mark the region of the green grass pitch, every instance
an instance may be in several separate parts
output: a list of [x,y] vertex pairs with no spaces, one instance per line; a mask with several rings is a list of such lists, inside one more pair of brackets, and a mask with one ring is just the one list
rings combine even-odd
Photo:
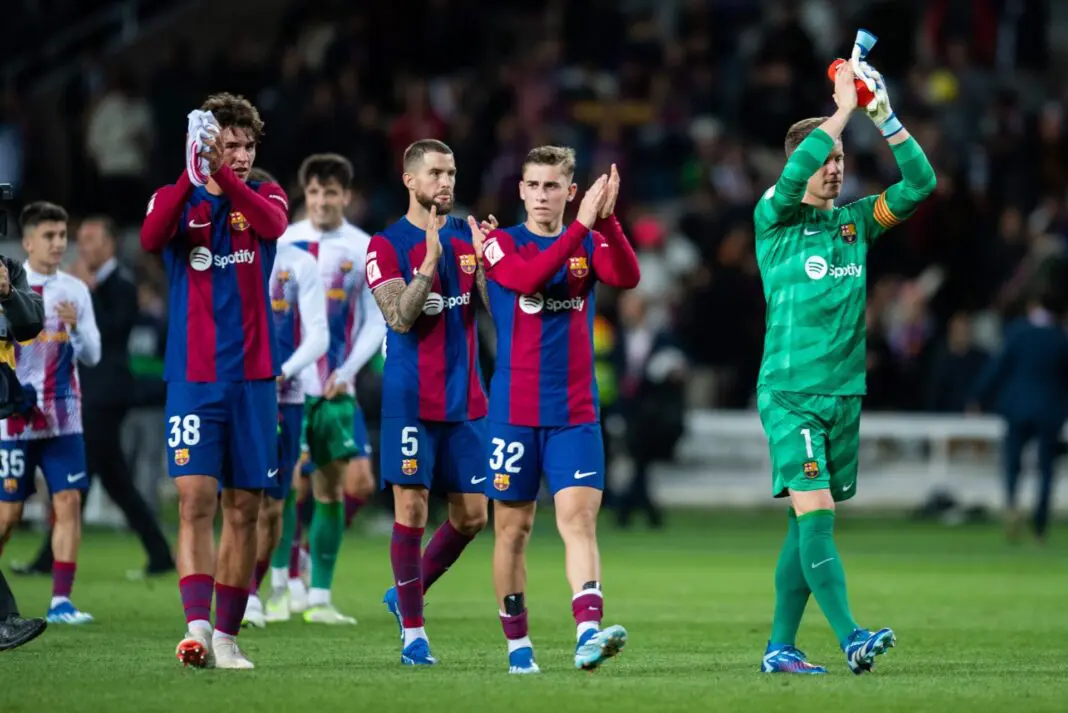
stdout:
[[[129,583],[124,572],[143,563],[139,547],[129,535],[90,531],[84,541],[74,600],[98,620],[84,627],[52,626],[40,639],[17,651],[0,654],[0,713],[228,711],[429,711],[548,711],[791,711],[1056,711],[1068,710],[1068,530],[1056,528],[1047,547],[1007,545],[993,524],[955,528],[842,513],[838,529],[854,613],[864,626],[895,628],[899,646],[880,659],[873,675],[852,676],[814,601],[810,601],[798,644],[831,672],[822,678],[759,675],[772,607],[772,573],[786,518],[777,513],[678,513],[664,532],[618,532],[605,523],[602,534],[607,623],[622,623],[631,633],[627,650],[593,674],[573,670],[574,630],[560,547],[549,511],[543,511],[529,553],[531,631],[542,676],[507,676],[506,652],[490,581],[491,534],[482,535],[428,595],[427,627],[439,666],[419,671],[400,667],[396,625],[379,601],[390,579],[387,538],[352,534],[345,541],[335,585],[335,602],[360,620],[355,628],[326,628],[297,621],[242,633],[240,641],[257,668],[254,672],[183,670],[173,655],[185,628],[174,577]],[[50,592],[48,579],[9,576],[25,612],[43,612]],[[31,533],[17,533],[5,552],[4,563],[27,558],[39,540]]]

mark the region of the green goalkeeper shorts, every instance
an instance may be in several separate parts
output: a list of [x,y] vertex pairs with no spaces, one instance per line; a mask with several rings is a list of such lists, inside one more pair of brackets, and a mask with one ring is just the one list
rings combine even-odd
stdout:
[[301,451],[319,468],[338,460],[347,461],[362,454],[362,444],[356,445],[353,434],[356,405],[355,400],[351,395],[344,394],[331,400],[320,397],[309,397],[305,399],[302,433]]
[[859,432],[862,396],[816,395],[759,389],[757,396],[758,412],[768,440],[773,476],[773,497],[787,497],[789,490],[810,491],[829,489],[835,502],[847,500],[855,496],[858,470]]

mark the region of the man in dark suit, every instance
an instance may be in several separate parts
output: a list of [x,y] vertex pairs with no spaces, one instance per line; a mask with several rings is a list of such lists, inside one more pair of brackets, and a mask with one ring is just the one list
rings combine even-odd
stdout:
[[[98,477],[110,498],[123,512],[130,527],[137,533],[148,556],[146,574],[153,575],[173,571],[174,563],[170,548],[155,516],[134,484],[121,443],[121,430],[134,388],[134,381],[129,369],[128,342],[138,315],[137,287],[117,261],[114,225],[110,218],[98,216],[85,219],[78,229],[77,247],[84,274],[74,273],[86,281],[91,290],[93,306],[102,340],[102,358],[96,367],[80,367],[85,420],[84,427],[87,466],[91,475]],[[50,573],[53,559],[50,538],[46,537],[36,560],[21,572]]]
[[[34,339],[43,328],[44,314],[42,298],[28,286],[26,274],[20,264],[5,257],[0,257],[0,418],[6,418],[14,413],[22,399],[22,390],[14,371],[14,342]],[[28,619],[20,617],[15,599],[1,570],[0,573],[0,650],[12,649],[29,642],[41,634],[47,625],[44,619]]]
[[1003,449],[1007,503],[1009,511],[1008,530],[1011,539],[1017,538],[1018,518],[1016,500],[1023,448],[1033,439],[1037,439],[1039,465],[1041,480],[1033,522],[1035,535],[1041,541],[1045,539],[1048,527],[1055,459],[1060,435],[1068,413],[1068,336],[1059,321],[1051,300],[1041,299],[1031,303],[1026,318],[1015,321],[1006,328],[1002,350],[982,373],[975,388],[975,407],[993,404],[993,410],[1007,421]]

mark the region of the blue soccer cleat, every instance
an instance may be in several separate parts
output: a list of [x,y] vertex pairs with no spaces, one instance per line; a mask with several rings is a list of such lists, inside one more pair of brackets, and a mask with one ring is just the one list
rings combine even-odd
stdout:
[[438,663],[437,659],[431,655],[428,640],[421,638],[412,641],[403,648],[401,655],[401,662],[403,665],[416,666],[423,666],[434,665]]
[[584,633],[576,648],[575,659],[575,668],[590,671],[596,670],[602,663],[618,654],[625,646],[627,642],[627,632],[622,626],[614,625],[600,631],[591,630]]
[[46,617],[48,623],[79,625],[92,622],[93,618],[90,614],[80,611],[68,600],[64,600],[48,610]]
[[828,672],[824,667],[810,663],[804,653],[792,645],[782,646],[773,646],[769,641],[761,666],[761,672],[766,673],[816,674],[824,674]]
[[403,640],[403,623],[400,611],[396,588],[395,586],[391,586],[385,593],[382,601],[386,605],[388,610],[394,617],[397,623],[401,640]]
[[883,628],[874,633],[864,629],[858,629],[851,635],[848,643],[844,648],[849,668],[854,674],[859,675],[872,670],[877,656],[885,653],[896,645],[896,638],[892,630],[888,628]]
[[509,674],[536,674],[541,672],[540,668],[534,659],[533,648],[528,646],[517,649],[509,653]]

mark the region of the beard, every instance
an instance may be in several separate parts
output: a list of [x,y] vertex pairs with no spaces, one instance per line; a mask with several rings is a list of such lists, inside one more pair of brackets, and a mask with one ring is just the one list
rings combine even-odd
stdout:
[[445,200],[439,200],[430,195],[416,193],[415,197],[417,202],[428,211],[433,207],[436,207],[438,215],[445,215],[452,211],[454,201],[451,196]]

